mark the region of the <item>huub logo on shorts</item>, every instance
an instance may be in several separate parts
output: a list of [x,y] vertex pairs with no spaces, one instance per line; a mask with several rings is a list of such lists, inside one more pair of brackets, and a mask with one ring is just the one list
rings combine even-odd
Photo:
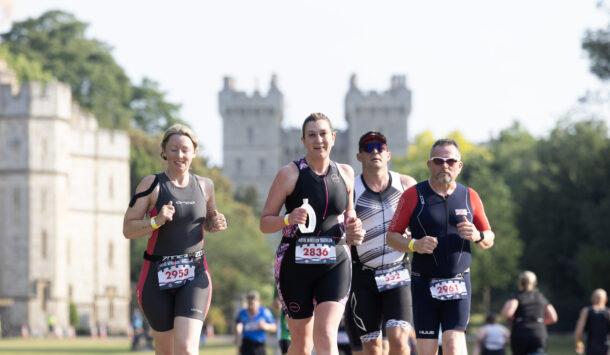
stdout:
[[467,209],[455,209],[455,212],[457,216],[467,216],[468,214],[468,213]]

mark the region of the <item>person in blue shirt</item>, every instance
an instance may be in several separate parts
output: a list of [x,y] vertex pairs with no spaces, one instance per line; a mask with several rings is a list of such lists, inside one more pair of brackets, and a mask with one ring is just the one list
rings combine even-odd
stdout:
[[265,347],[266,332],[276,332],[277,328],[274,317],[269,309],[260,305],[260,294],[256,291],[249,291],[247,295],[247,307],[241,310],[236,317],[235,326],[235,344],[239,345],[239,353],[242,355],[266,355]]

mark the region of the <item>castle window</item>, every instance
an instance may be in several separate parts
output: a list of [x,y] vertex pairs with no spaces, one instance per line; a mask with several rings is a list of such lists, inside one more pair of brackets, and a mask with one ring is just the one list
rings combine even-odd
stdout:
[[109,198],[112,199],[113,199],[114,192],[113,185],[113,179],[111,175],[109,178],[109,183],[108,190]]
[[261,158],[260,160],[259,158],[259,170],[261,174],[265,173],[265,159]]
[[71,264],[71,242],[69,238],[66,241],[66,264],[69,265]]
[[254,140],[254,134],[253,129],[252,127],[248,127],[247,132],[247,139],[249,144],[252,144]]
[[48,236],[46,230],[43,230],[41,234],[41,257],[43,258],[47,258],[48,252]]
[[45,212],[46,211],[47,197],[47,193],[46,189],[43,188],[41,192],[41,204],[40,209],[41,207],[41,212]]
[[240,173],[242,168],[242,162],[240,158],[237,158],[235,161],[236,164],[235,169],[237,173]]
[[111,269],[114,265],[114,247],[112,242],[109,243],[108,252],[108,264]]

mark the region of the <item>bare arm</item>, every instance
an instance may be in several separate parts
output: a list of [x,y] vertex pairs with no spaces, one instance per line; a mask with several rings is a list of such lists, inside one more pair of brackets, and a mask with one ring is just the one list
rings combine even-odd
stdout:
[[234,344],[239,345],[243,330],[243,323],[239,322],[235,324],[235,329]]
[[476,338],[475,344],[473,350],[473,355],[478,355],[481,353],[482,349],[482,344],[485,338],[487,330],[485,326],[482,326],[477,333]]
[[[146,214],[150,211],[156,202],[159,189],[157,186],[150,194],[141,197],[136,200],[134,206],[127,209],[124,216],[123,227],[123,235],[128,239],[135,239],[140,238],[150,233],[155,230],[151,225],[150,220],[145,219]],[[136,188],[136,194],[147,190],[152,184],[155,177],[153,174],[144,178]],[[164,222],[159,219],[155,222],[159,223]]]
[[476,243],[477,248],[481,250],[485,250],[490,248],[493,246],[495,239],[495,235],[493,231],[491,230],[485,230],[487,231],[483,231],[484,237],[485,236],[483,240],[478,243]]
[[405,190],[414,185],[416,185],[417,181],[415,179],[408,175],[401,174],[400,176],[401,178],[401,182],[404,190]]
[[575,347],[575,351],[579,354],[583,354],[584,350],[584,345],[582,341],[582,336],[584,328],[586,324],[588,313],[588,308],[584,307],[581,311],[578,318],[575,329],[574,333]]
[[361,220],[357,217],[353,202],[354,193],[353,189],[354,185],[354,172],[352,167],[346,164],[338,164],[340,174],[341,174],[345,182],[348,194],[348,204],[344,216],[344,222],[347,245],[361,245],[364,239],[365,231],[362,230],[362,225]]
[[[260,230],[264,233],[273,233],[278,231],[286,226],[283,216],[278,216],[285,201],[287,196],[294,190],[299,172],[295,164],[290,163],[279,170],[270,188],[266,202],[260,220]],[[298,208],[291,212],[288,218],[289,224],[306,224],[307,212],[303,209]]]
[[518,307],[518,300],[513,298],[506,301],[503,307],[501,314],[508,322],[512,322],[515,313]]
[[545,308],[544,320],[544,324],[548,325],[556,323],[558,320],[558,316],[556,311],[552,304],[549,303]]
[[215,191],[213,181],[209,178],[197,176],[200,184],[204,192],[206,201],[206,219],[204,223],[204,229],[210,232],[215,232],[225,230],[227,227],[227,222],[224,215],[216,210],[215,199]]

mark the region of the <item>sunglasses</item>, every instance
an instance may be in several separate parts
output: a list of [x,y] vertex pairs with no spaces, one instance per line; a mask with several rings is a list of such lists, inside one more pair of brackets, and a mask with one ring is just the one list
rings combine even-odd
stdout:
[[383,143],[379,142],[370,142],[372,143],[367,143],[361,146],[360,149],[362,151],[366,151],[367,153],[371,153],[375,150],[380,153],[388,150],[387,145]]
[[447,162],[448,166],[454,166],[459,160],[452,158],[433,157],[429,159],[437,165],[442,165]]

